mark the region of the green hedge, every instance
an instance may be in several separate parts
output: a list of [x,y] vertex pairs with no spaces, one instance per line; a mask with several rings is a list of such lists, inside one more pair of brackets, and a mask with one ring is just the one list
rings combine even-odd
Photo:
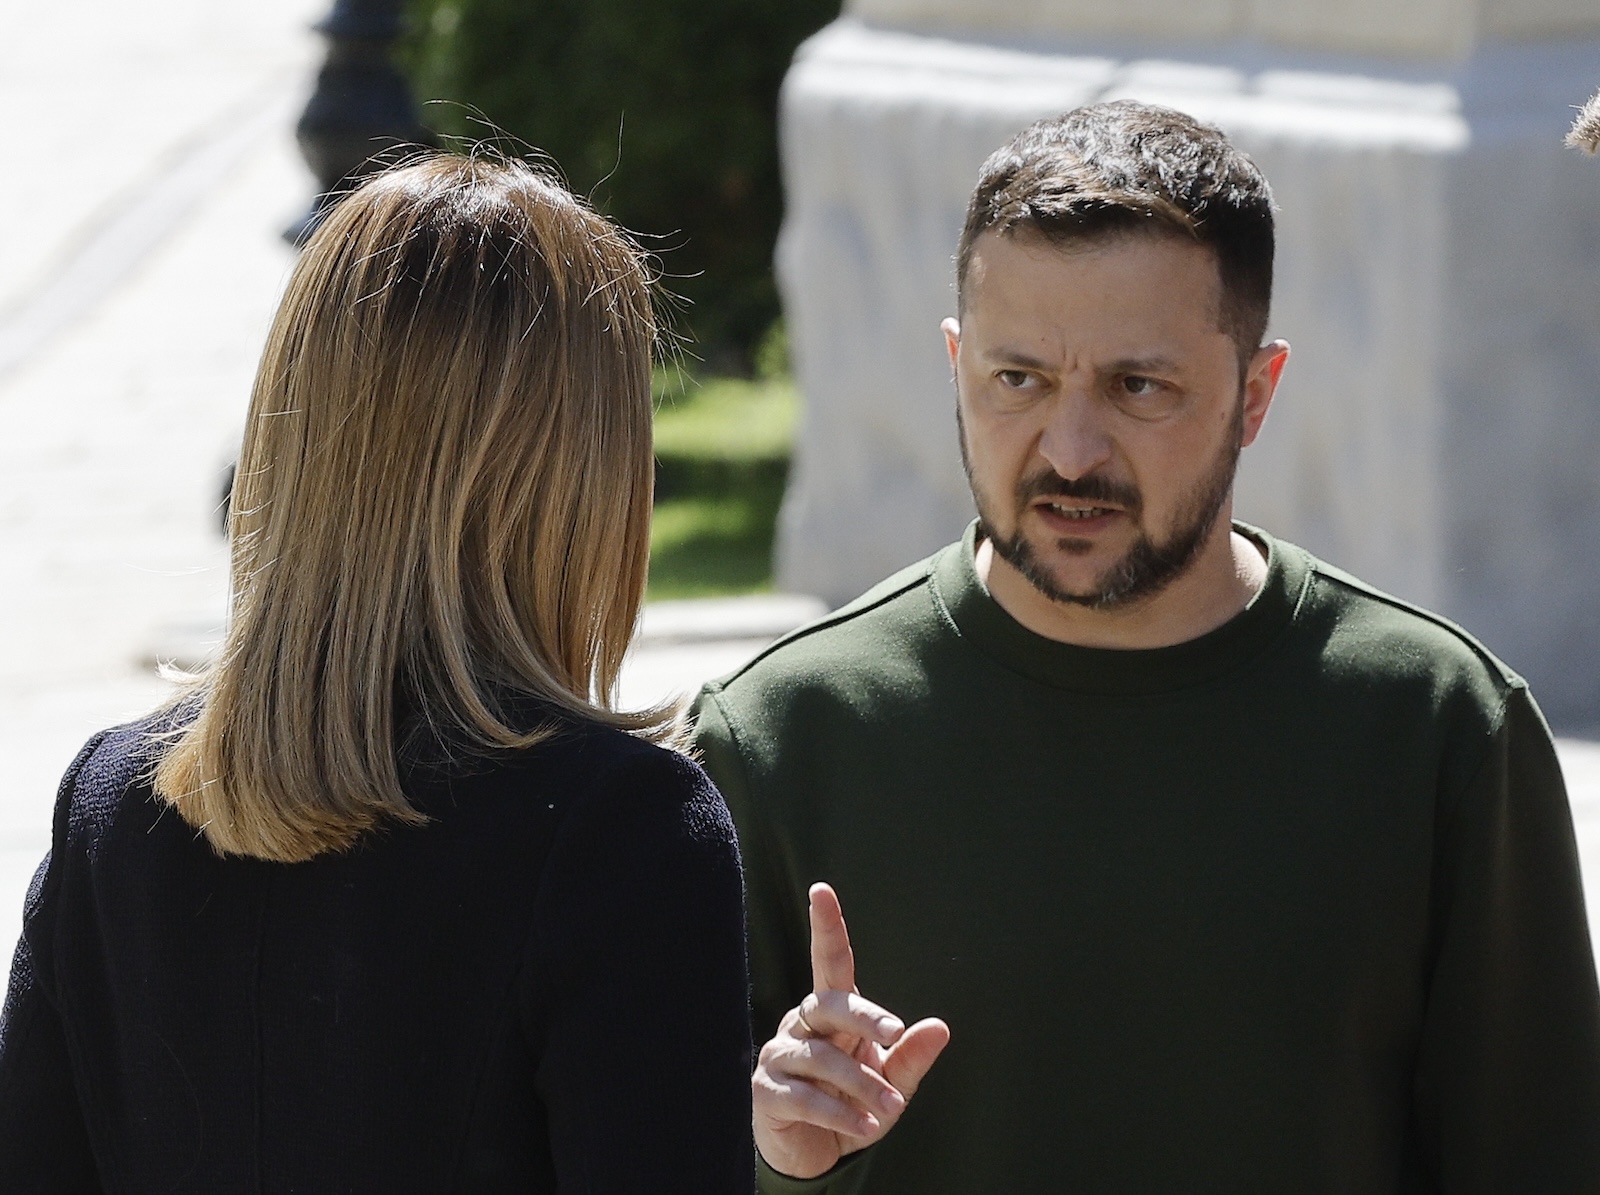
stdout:
[[840,0],[410,0],[412,32],[404,54],[419,96],[453,102],[425,106],[424,119],[439,132],[482,139],[486,129],[472,118],[473,109],[506,133],[553,156],[571,184],[660,253],[669,288],[689,301],[677,329],[697,342],[693,351],[715,367],[747,369],[762,335],[779,313],[770,260],[782,210],[775,125],[777,92],[796,45],[839,13]]
[[655,435],[657,466],[649,594],[652,599],[705,596],[771,588],[773,534],[784,491],[798,406],[794,385],[787,377],[770,375],[756,382],[724,378],[700,381],[670,367],[657,373]]

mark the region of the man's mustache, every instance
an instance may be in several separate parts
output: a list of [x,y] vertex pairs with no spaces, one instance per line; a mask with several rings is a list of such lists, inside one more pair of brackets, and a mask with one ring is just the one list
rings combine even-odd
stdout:
[[1118,506],[1131,513],[1136,513],[1143,504],[1138,488],[1130,483],[1117,482],[1098,474],[1091,474],[1070,481],[1051,470],[1044,470],[1022,480],[1018,485],[1017,498],[1020,506],[1039,498],[1065,498]]

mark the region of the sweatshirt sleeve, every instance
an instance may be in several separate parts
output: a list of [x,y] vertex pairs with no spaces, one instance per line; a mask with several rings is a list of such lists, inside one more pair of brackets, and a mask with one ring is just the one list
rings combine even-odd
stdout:
[[864,1190],[872,1152],[868,1149],[848,1156],[827,1173],[810,1180],[793,1178],[775,1171],[758,1154],[758,1179],[757,1188],[759,1195],[860,1195]]
[[[725,797],[737,827],[745,870],[751,986],[752,1034],[757,1050],[774,1034],[782,1017],[810,990],[809,929],[802,898],[805,887],[790,865],[787,851],[757,807],[735,734],[714,691],[703,691],[696,708],[694,745],[706,768]],[[758,1157],[758,1191],[763,1195],[856,1195],[862,1189],[872,1150],[849,1155],[828,1173],[810,1180],[795,1179],[775,1171]]]
[[1441,1190],[1452,1195],[1524,1192],[1593,1192],[1600,1181],[1600,1004],[1570,811],[1550,733],[1525,686],[1512,687],[1485,757],[1463,792],[1441,805],[1435,860],[1435,953],[1415,1081],[1416,1126]]
[[780,1021],[810,990],[809,926],[804,895],[808,885],[795,875],[788,850],[759,807],[734,730],[716,695],[709,689],[702,694],[695,711],[694,746],[708,772],[725,797],[737,829],[744,866],[751,980],[752,1035],[758,1048],[774,1034]]
[[748,1195],[754,1184],[746,969],[740,864],[733,829],[721,797],[696,765],[675,753],[653,749],[632,754],[611,769],[563,824],[542,880],[536,919],[532,988],[527,1004],[530,1035],[539,1053],[537,1084],[545,1105],[558,1190],[599,1195],[642,1191],[696,1195]]

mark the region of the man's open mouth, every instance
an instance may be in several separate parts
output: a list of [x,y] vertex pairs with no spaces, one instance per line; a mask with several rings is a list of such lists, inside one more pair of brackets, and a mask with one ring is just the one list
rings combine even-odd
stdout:
[[1119,513],[1115,508],[1097,507],[1066,506],[1053,503],[1045,503],[1049,510],[1058,515],[1069,519],[1084,520]]

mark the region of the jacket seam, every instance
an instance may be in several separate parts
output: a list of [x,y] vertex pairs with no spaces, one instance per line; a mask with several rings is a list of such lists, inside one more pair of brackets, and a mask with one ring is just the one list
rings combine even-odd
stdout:
[[1447,796],[1441,793],[1441,817],[1454,817],[1466,795],[1476,784],[1490,763],[1494,747],[1505,726],[1512,697],[1519,691],[1527,692],[1526,682],[1519,681],[1510,683],[1500,697],[1499,703],[1478,751],[1476,759],[1467,773],[1466,779],[1455,791]]
[[1504,697],[1515,687],[1526,687],[1525,680],[1502,662],[1486,647],[1466,630],[1445,617],[1369,586],[1356,579],[1343,576],[1332,570],[1321,561],[1310,557],[1313,574],[1326,582],[1390,608],[1416,617],[1442,630],[1471,651],[1493,676]]
[[928,582],[932,570],[931,557],[918,573],[892,589],[863,604],[846,606],[786,634],[764,648],[747,662],[723,678],[708,682],[705,688],[718,691],[742,676],[756,665],[778,650],[821,631],[844,624],[870,612]]

